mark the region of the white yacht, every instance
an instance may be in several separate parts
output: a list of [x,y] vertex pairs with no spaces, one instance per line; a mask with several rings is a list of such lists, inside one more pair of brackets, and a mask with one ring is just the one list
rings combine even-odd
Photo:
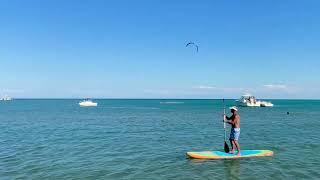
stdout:
[[246,94],[242,96],[241,97],[239,100],[237,100],[239,106],[252,107],[271,107],[274,105],[270,102],[262,101],[257,100],[255,96],[248,94]]
[[3,96],[5,97],[0,98],[0,101],[11,101],[13,99],[7,95]]
[[89,99],[85,99],[85,100],[79,102],[79,105],[83,107],[97,106],[98,103],[94,102],[93,101]]

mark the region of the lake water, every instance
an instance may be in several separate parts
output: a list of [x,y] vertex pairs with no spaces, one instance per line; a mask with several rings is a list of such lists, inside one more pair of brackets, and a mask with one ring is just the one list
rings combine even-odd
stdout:
[[[78,104],[79,100],[15,100],[11,102],[0,102],[0,179],[171,179],[316,179],[320,179],[320,145],[319,141],[320,133],[320,100],[271,100],[276,105],[271,108],[240,108],[241,126],[240,144],[242,149],[268,149],[274,151],[274,157],[268,157],[234,160],[226,160],[204,161],[187,159],[185,155],[186,151],[223,150],[224,134],[222,119],[223,106],[221,100],[111,100],[105,99],[97,100],[98,107],[81,108]],[[230,106],[234,104],[235,100],[227,100],[226,105]]]

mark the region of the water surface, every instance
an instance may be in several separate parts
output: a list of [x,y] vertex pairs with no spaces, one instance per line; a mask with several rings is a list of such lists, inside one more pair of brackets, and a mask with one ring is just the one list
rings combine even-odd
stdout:
[[[186,151],[223,150],[223,143],[222,104],[221,100],[97,100],[99,107],[87,108],[78,107],[78,100],[18,100],[0,103],[0,177],[7,179],[42,179],[46,178],[55,179],[184,179],[220,179],[224,178],[237,179],[319,179],[320,153],[320,100],[272,100],[275,106],[271,108],[240,108],[241,122],[241,130],[240,143],[242,149],[268,149],[274,151],[274,157],[236,160],[203,161],[187,159],[185,155]],[[235,100],[226,100],[227,106],[233,105]]]

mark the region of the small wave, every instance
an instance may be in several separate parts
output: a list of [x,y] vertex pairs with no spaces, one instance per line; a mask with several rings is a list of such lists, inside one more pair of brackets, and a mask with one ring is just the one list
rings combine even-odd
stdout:
[[184,102],[178,102],[172,101],[168,101],[166,102],[160,102],[160,104],[184,104]]
[[128,107],[109,107],[107,108],[116,109],[124,109]]
[[153,107],[110,107],[108,108],[115,109],[159,109],[161,108]]
[[159,109],[161,108],[153,107],[135,107],[133,108],[131,109]]

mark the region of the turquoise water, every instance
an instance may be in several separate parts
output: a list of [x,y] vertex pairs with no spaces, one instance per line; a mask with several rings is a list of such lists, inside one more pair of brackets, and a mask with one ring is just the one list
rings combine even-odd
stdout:
[[[186,151],[223,150],[224,134],[222,120],[222,105],[221,100],[109,100],[97,100],[99,107],[87,108],[78,107],[78,100],[18,100],[0,103],[0,178],[5,179],[113,179],[221,179],[225,178],[236,179],[319,179],[320,153],[320,101],[312,100],[272,100],[275,106],[271,108],[240,108],[241,122],[241,131],[240,142],[242,149],[268,149],[274,151],[274,157],[270,157],[234,160],[205,161],[187,159],[185,155]],[[232,105],[235,101],[227,100],[227,106]]]

